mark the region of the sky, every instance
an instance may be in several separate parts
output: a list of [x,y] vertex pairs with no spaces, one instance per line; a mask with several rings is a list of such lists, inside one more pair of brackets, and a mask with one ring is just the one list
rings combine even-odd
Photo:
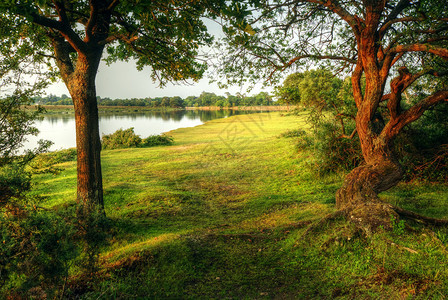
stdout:
[[[210,80],[206,77],[198,82],[191,85],[179,84],[168,84],[161,89],[157,83],[153,82],[150,76],[150,68],[148,67],[141,71],[137,70],[134,62],[118,62],[108,67],[103,61],[99,68],[96,80],[97,95],[103,98],[108,97],[112,99],[141,98],[151,97],[151,98],[167,96],[179,96],[183,98],[190,96],[199,96],[203,91],[212,92],[218,95],[224,95],[227,91],[234,95],[238,93],[250,95],[257,94],[262,91],[271,92],[272,88],[268,87],[262,88],[261,84],[252,89],[250,93],[246,93],[246,88],[237,86],[233,86],[228,89],[220,89],[216,83],[209,83]],[[63,94],[69,95],[69,92],[62,81],[52,85],[46,89],[46,94],[53,94],[59,96]]]
[[[268,87],[262,88],[262,84],[257,85],[248,93],[245,87],[234,86],[227,89],[220,89],[216,83],[209,83],[210,79],[205,76],[203,79],[196,83],[192,82],[192,85],[178,84],[168,84],[161,89],[157,83],[153,82],[150,76],[151,72],[150,67],[146,68],[141,71],[137,70],[134,62],[118,62],[108,66],[103,62],[101,62],[96,80],[97,95],[103,98],[108,97],[112,99],[141,98],[151,97],[151,98],[167,96],[179,96],[183,98],[190,96],[199,96],[203,91],[212,92],[218,95],[223,95],[227,92],[235,96],[238,92],[244,95],[253,95],[263,91],[266,92],[272,92],[273,88]],[[208,32],[218,39],[224,36],[220,27],[217,23],[207,19],[202,19],[208,28]],[[47,88],[46,94],[53,94],[59,96],[63,94],[70,95],[62,81]]]

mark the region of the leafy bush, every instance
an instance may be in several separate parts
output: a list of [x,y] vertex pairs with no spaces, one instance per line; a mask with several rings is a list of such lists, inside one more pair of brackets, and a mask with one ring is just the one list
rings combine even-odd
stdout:
[[30,291],[38,289],[51,297],[67,276],[71,264],[78,255],[78,247],[74,240],[76,233],[75,227],[62,215],[36,209],[35,205],[28,207],[22,207],[20,215],[4,213],[0,217],[0,238],[2,242],[0,246],[0,260],[1,284],[0,295],[6,295],[13,293],[29,295]]
[[321,122],[314,130],[307,132],[303,130],[294,130],[284,133],[282,137],[296,138],[296,145],[298,150],[312,150],[313,155],[309,162],[310,169],[318,175],[323,175],[334,172],[341,171],[349,171],[358,166],[362,160],[362,155],[360,147],[359,140],[355,138],[351,139],[341,137],[341,132],[337,125],[329,122]]
[[75,265],[80,267],[84,277],[88,279],[98,270],[98,255],[100,247],[107,244],[109,235],[110,221],[101,213],[93,213],[87,218],[82,218],[79,213],[80,209],[77,205],[59,208],[58,210],[50,210],[39,208],[35,199],[27,198],[15,200],[15,210],[7,209],[0,209],[0,296],[10,296],[14,298],[46,298],[50,299],[63,298],[65,282],[68,278],[70,269]]
[[[39,299],[63,298],[64,290],[64,283],[67,279],[69,270],[75,263],[81,266],[84,272],[91,274],[97,269],[99,248],[107,242],[108,232],[108,221],[103,214],[93,213],[87,218],[82,218],[79,213],[80,209],[76,206],[59,208],[58,210],[39,208],[40,196],[30,196],[31,185],[31,173],[27,172],[28,164],[33,163],[27,159],[18,159],[0,167],[0,298]],[[74,159],[75,151],[70,149],[47,155],[40,155],[38,164],[47,166],[55,163]],[[29,159],[36,159],[35,155]],[[44,161],[49,158],[49,162]]]
[[10,163],[0,168],[0,208],[8,204],[9,200],[13,197],[17,198],[30,189],[31,185],[31,179],[30,175],[24,171],[24,166],[16,163]]
[[153,135],[146,138],[142,139],[134,133],[134,128],[130,128],[125,130],[121,129],[117,130],[115,133],[108,135],[103,135],[102,140],[102,148],[105,149],[132,148],[130,147],[149,147],[163,145],[171,145],[173,142],[173,138],[169,136],[164,134],[158,135]]
[[127,148],[136,147],[141,144],[142,140],[139,136],[135,134],[133,127],[124,130],[120,129],[115,132],[111,134],[102,136],[102,149],[112,149]]
[[356,138],[350,139],[341,137],[341,131],[336,124],[326,123],[317,128],[315,134],[316,138],[314,144],[316,150],[316,159],[318,163],[318,167],[317,171],[320,173],[329,173],[335,171],[343,170],[346,171],[351,170],[359,165],[363,160],[359,140]]
[[154,135],[150,136],[143,140],[142,145],[143,146],[147,147],[163,145],[170,145],[173,143],[174,139],[170,136],[163,134],[159,135]]

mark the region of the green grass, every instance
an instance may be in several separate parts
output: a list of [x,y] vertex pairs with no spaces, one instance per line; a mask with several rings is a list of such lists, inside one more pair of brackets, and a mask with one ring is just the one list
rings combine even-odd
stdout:
[[[68,292],[88,299],[167,298],[197,299],[222,298],[284,298],[288,299],[331,298],[441,298],[448,293],[447,243],[448,231],[444,229],[430,230],[411,223],[415,231],[402,233],[398,228],[392,232],[379,233],[369,239],[359,236],[351,225],[342,220],[336,220],[303,237],[303,233],[309,224],[334,211],[334,196],[343,179],[343,173],[316,179],[307,164],[313,153],[297,152],[292,139],[280,136],[289,129],[306,128],[305,116],[283,116],[277,113],[244,115],[210,121],[203,126],[175,130],[168,134],[174,138],[173,146],[111,150],[102,151],[102,158],[106,214],[113,221],[112,236],[108,246],[101,249],[101,272],[89,290],[75,290],[76,277],[68,287]],[[446,185],[401,184],[381,196],[387,201],[432,217],[448,217],[448,189]],[[57,166],[62,169],[58,175],[44,174],[35,177],[36,193],[47,196],[44,205],[54,207],[75,201],[76,162],[66,162]]]

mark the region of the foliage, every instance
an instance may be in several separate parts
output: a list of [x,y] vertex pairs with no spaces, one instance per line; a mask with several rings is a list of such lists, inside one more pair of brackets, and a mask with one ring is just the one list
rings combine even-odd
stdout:
[[301,105],[307,107],[314,107],[320,110],[337,105],[338,96],[337,95],[342,85],[342,81],[336,77],[329,71],[325,69],[319,69],[317,70],[308,70],[302,73],[295,73],[288,75],[281,86],[277,87],[277,97],[279,97],[279,101],[290,104]]
[[0,156],[1,158],[0,165],[5,163],[12,159],[12,158],[17,152],[20,147],[22,147],[27,135],[37,135],[37,129],[33,125],[34,121],[43,109],[31,110],[28,109],[24,106],[30,103],[28,98],[12,96],[0,99]]
[[300,90],[299,85],[303,78],[303,73],[294,73],[289,75],[288,75],[281,86],[277,86],[276,89],[275,94],[278,99],[279,103],[284,103],[288,105],[290,104],[294,104],[298,105],[300,102]]
[[[78,249],[75,236],[75,226],[68,217],[67,212],[54,213],[38,206],[41,198],[37,196],[31,196],[29,193],[32,187],[31,174],[26,169],[31,160],[36,157],[36,153],[32,153],[25,156],[28,158],[16,159],[0,167],[0,284],[0,296],[19,294],[24,293],[31,297],[40,297],[39,295],[46,295],[52,296],[55,291],[61,287],[63,280],[67,278],[69,269],[73,261],[78,255]],[[28,293],[32,288],[38,295]]]
[[405,226],[406,228],[405,221],[403,220],[397,220],[396,217],[392,216],[391,217],[392,230],[393,234],[398,235],[403,235],[405,232]]
[[20,164],[16,163],[11,163],[0,167],[0,207],[7,205],[10,201],[11,198],[21,198],[22,194],[29,190],[31,186],[30,174],[24,171],[24,166]]
[[142,142],[141,146],[146,147],[156,146],[163,145],[170,145],[172,144],[174,140],[173,137],[163,134],[159,135],[153,135],[146,138],[142,140]]
[[31,103],[29,96],[32,92],[37,92],[44,86],[38,83],[30,86],[25,82],[17,82],[19,77],[29,73],[20,70],[20,63],[11,58],[11,61],[6,61],[4,64],[13,63],[15,68],[7,69],[4,73],[0,73],[0,87],[6,90],[13,88],[11,95],[0,99],[0,209],[13,204],[10,199],[21,198],[25,192],[29,190],[31,186],[30,181],[30,174],[25,171],[25,166],[40,153],[47,151],[52,142],[40,140],[37,148],[25,151],[20,157],[18,153],[28,135],[35,135],[39,132],[32,124],[42,111],[41,109],[33,110],[29,110],[25,106]]
[[161,145],[169,145],[173,143],[173,138],[164,134],[150,136],[142,140],[138,135],[135,134],[133,127],[124,130],[120,129],[113,133],[108,135],[103,135],[102,140],[102,148],[105,149],[134,148],[132,147],[149,147]]
[[[284,134],[285,137],[297,137],[297,145],[300,150],[312,147],[315,153],[310,161],[311,169],[322,175],[328,173],[342,170],[348,171],[358,166],[363,160],[359,140],[356,135],[348,139],[348,133],[353,132],[355,127],[354,118],[357,110],[353,104],[352,87],[349,77],[343,81],[336,78],[329,72],[322,69],[317,71],[313,70],[289,75],[277,90],[283,92],[282,97],[289,99],[295,99],[293,103],[309,109],[308,123],[313,127],[309,133],[302,130],[293,130]],[[442,182],[446,182],[448,174],[446,145],[448,141],[448,129],[447,107],[442,106],[436,109],[428,110],[423,117],[408,127],[395,141],[395,151],[402,157],[401,162],[405,170],[405,180],[415,179]],[[415,102],[416,99],[408,99]]]
[[[106,59],[109,63],[119,60],[135,60],[138,70],[149,64],[152,69],[152,77],[162,83],[190,79],[196,80],[200,78],[205,68],[205,64],[196,61],[199,46],[209,44],[212,38],[208,33],[201,16],[219,7],[219,1],[177,1],[106,1],[104,10],[100,12],[107,20],[101,19],[92,21],[106,21],[107,30],[105,35],[100,35],[105,39],[98,42],[106,45],[108,55]],[[51,39],[63,33],[70,32],[66,37],[71,42],[77,43],[82,40],[81,27],[86,30],[88,35],[97,29],[86,25],[85,19],[80,20],[79,15],[88,16],[92,7],[98,8],[98,3],[91,7],[87,1],[53,3],[53,1],[23,1],[19,3],[12,1],[2,2],[0,9],[2,13],[2,22],[5,26],[5,32],[9,27],[20,26],[18,30],[9,31],[14,33],[7,41],[11,47],[9,51],[14,51],[14,46],[26,43],[36,57],[45,61],[53,57],[51,51],[52,46]],[[59,13],[64,15],[61,20],[65,25],[64,29],[48,20]]]
[[115,132],[111,134],[102,136],[102,149],[110,149],[125,148],[136,147],[141,144],[142,140],[139,136],[134,133],[134,128],[132,127],[124,130],[120,129]]
[[358,166],[363,160],[359,142],[357,138],[350,139],[346,138],[341,138],[341,129],[339,125],[331,120],[328,121],[321,121],[314,129],[311,134],[301,136],[298,140],[299,149],[303,150],[303,146],[306,145],[315,151],[313,156],[309,163],[312,170],[321,176],[330,173],[336,173],[342,171],[349,171]]
[[289,131],[282,136],[287,137],[295,137],[297,141],[297,146],[300,151],[310,148],[314,150],[314,154],[309,163],[310,169],[320,175],[342,171],[348,171],[359,165],[363,158],[360,147],[359,140],[355,137],[348,138],[347,132],[353,132],[355,125],[353,120],[354,112],[353,98],[348,91],[351,86],[348,80],[340,80],[327,70],[321,69],[317,70],[309,70],[303,73],[296,73],[289,75],[277,89],[279,97],[302,107],[299,111],[308,110],[308,120],[311,128],[308,132],[301,129]]
[[68,275],[69,269],[80,252],[76,242],[76,231],[71,216],[61,212],[56,214],[48,211],[43,211],[31,202],[25,201],[23,207],[17,209],[14,213],[1,213],[0,231],[2,243],[0,245],[1,261],[0,265],[2,285],[0,295],[14,295],[14,292],[30,292],[33,288],[41,289],[51,297],[56,290],[61,288]]
[[0,265],[1,281],[0,296],[14,296],[40,297],[44,295],[63,298],[70,270],[76,266],[82,271],[85,277],[91,280],[93,275],[98,269],[98,261],[99,249],[108,243],[110,223],[105,217],[103,213],[92,213],[85,219],[80,218],[77,206],[66,206],[57,210],[41,208],[36,200],[30,197],[20,197],[20,206],[16,205],[14,210],[1,209],[0,222]]
[[64,206],[57,209],[48,209],[40,206],[44,199],[32,191],[33,185],[30,169],[45,168],[46,172],[40,171],[36,173],[48,173],[48,169],[54,164],[73,159],[75,154],[70,149],[53,153],[34,155],[26,159],[19,159],[4,165],[0,168],[0,291],[0,297],[34,297],[39,298],[52,297],[63,297],[66,282],[69,275],[69,270],[75,265],[80,265],[88,275],[96,269],[98,261],[98,249],[105,244],[108,237],[108,222],[103,215],[93,214],[85,220],[80,217],[77,206]]

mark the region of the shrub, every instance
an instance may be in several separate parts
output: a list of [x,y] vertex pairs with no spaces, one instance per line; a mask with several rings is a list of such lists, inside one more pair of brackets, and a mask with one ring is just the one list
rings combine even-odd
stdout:
[[341,132],[337,125],[329,122],[321,122],[315,129],[309,132],[302,130],[289,131],[283,134],[284,137],[292,137],[296,138],[297,146],[297,150],[311,150],[313,155],[309,162],[311,170],[320,176],[326,174],[339,171],[349,171],[358,166],[362,160],[362,155],[360,147],[359,140],[355,138],[351,139],[341,137]]
[[142,140],[139,136],[135,134],[133,127],[124,130],[120,129],[115,132],[111,134],[102,136],[102,149],[112,149],[127,148],[136,147],[141,144]]
[[153,135],[143,139],[136,135],[133,128],[130,128],[125,130],[121,129],[117,130],[115,133],[108,135],[103,135],[102,140],[102,148],[105,149],[131,148],[134,147],[149,147],[163,145],[171,145],[173,142],[173,138],[169,136],[164,134],[158,135]]
[[31,176],[24,171],[24,166],[16,163],[10,163],[0,168],[0,208],[6,205],[12,197],[19,197],[30,189],[31,185]]
[[[6,200],[0,208],[0,296],[21,297],[53,298],[62,285],[63,279],[67,278],[69,269],[75,258],[79,255],[76,230],[75,219],[64,211],[62,213],[38,208],[38,197],[29,197],[26,192],[30,189],[29,183],[21,186],[16,186],[19,191],[6,196]],[[7,174],[10,182],[29,182],[28,174],[21,172]],[[37,292],[40,296],[32,294]]]
[[170,145],[173,143],[174,139],[170,136],[163,134],[159,135],[154,135],[150,136],[143,140],[142,145],[143,146],[147,147],[163,145]]
[[98,270],[98,256],[100,247],[106,245],[109,237],[110,222],[103,214],[93,213],[87,218],[81,218],[79,212],[81,208],[75,205],[50,210],[39,208],[36,201],[30,198],[19,198],[20,205],[16,202],[15,211],[0,208],[0,300],[4,296],[23,299],[28,298],[50,299],[63,298],[65,282],[68,278],[70,269],[75,265],[79,267],[85,279],[92,280],[91,276]]

